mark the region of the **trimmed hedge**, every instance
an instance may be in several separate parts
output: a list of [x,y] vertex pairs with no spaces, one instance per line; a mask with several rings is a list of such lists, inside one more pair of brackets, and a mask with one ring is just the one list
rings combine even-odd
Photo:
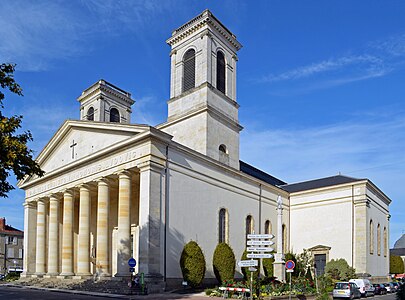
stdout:
[[195,241],[191,241],[185,245],[181,254],[180,265],[184,279],[190,286],[195,287],[199,286],[203,281],[206,269],[206,264],[203,252],[199,246]]
[[391,255],[390,258],[390,273],[393,274],[400,274],[404,273],[404,262],[400,256],[395,255]]
[[350,279],[355,277],[355,269],[349,266],[346,260],[344,259],[337,259],[335,260],[333,259],[327,263],[325,267],[325,273],[326,273],[333,279],[338,280],[342,280],[346,281]]
[[220,284],[227,280],[234,280],[235,268],[236,262],[234,253],[232,249],[228,244],[224,243],[219,243],[216,248],[213,255],[213,265],[214,273],[219,283]]
[[[242,267],[241,270],[245,281],[250,281],[251,277],[251,272],[250,272],[248,267]],[[259,260],[259,265],[256,267],[257,271],[253,272],[253,280],[256,282],[259,276],[260,265],[260,261]],[[241,260],[248,260],[247,256],[248,252],[245,250],[242,255]]]
[[[274,257],[272,258],[266,258],[262,260],[263,264],[264,273],[267,278],[274,277],[274,267],[273,265],[274,261]],[[273,255],[275,254],[273,253],[272,253]]]

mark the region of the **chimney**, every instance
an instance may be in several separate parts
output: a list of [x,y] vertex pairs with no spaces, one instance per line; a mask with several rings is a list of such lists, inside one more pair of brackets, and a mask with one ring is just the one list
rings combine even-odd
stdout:
[[6,220],[4,217],[2,218],[0,218],[0,230],[5,230]]

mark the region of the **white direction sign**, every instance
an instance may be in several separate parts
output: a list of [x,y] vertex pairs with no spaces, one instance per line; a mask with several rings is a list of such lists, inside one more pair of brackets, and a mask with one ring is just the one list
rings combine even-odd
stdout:
[[275,237],[273,234],[248,234],[247,237],[249,239],[271,239]]
[[241,260],[243,261],[239,261],[238,264],[239,267],[251,267],[258,266],[258,261],[256,260]]
[[271,258],[274,256],[271,254],[267,254],[263,253],[259,254],[253,253],[248,253],[247,256],[247,258]]
[[272,241],[256,240],[248,240],[247,243],[247,245],[258,246],[269,246],[274,244],[274,242]]
[[247,251],[250,252],[270,252],[274,251],[274,249],[270,247],[247,247]]

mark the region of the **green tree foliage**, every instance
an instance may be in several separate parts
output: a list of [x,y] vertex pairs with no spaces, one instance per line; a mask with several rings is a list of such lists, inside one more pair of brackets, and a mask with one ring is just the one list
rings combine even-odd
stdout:
[[[250,281],[252,272],[250,272],[248,267],[243,267],[241,268],[244,279],[246,281]],[[259,266],[255,267],[258,270],[254,272],[253,273],[253,280],[256,282],[259,276],[260,264],[259,262]],[[241,260],[248,260],[247,256],[248,252],[245,250],[242,255]]]
[[345,259],[337,259],[335,260],[333,259],[327,263],[325,267],[325,273],[329,275],[332,279],[339,280],[344,280],[346,281],[350,279],[355,277],[355,269],[351,267],[350,267]]
[[[3,100],[5,99],[5,95],[0,89],[0,197],[7,197],[7,193],[15,188],[6,180],[12,171],[18,180],[22,179],[27,175],[34,175],[43,176],[44,172],[40,168],[38,164],[33,160],[32,151],[28,148],[27,143],[32,140],[32,136],[30,132],[17,133],[18,129],[21,128],[22,116],[14,116],[8,117],[4,115],[1,110],[4,108]],[[16,94],[22,96],[22,88],[15,82],[14,77],[15,65],[2,63],[4,64],[0,64],[0,85],[2,89],[7,89],[11,92]]]
[[182,252],[180,260],[180,265],[182,272],[184,280],[187,281],[190,286],[195,287],[199,286],[202,282],[204,278],[206,268],[206,264],[204,256],[202,251],[198,244],[194,241],[191,241],[185,245]]
[[312,268],[308,267],[305,276],[309,281],[313,281],[313,279],[311,269]]
[[232,249],[228,244],[224,243],[219,243],[216,248],[213,255],[213,267],[215,275],[219,283],[220,284],[226,280],[233,280],[234,278],[236,261],[234,253]]
[[274,258],[266,258],[262,260],[263,264],[264,273],[267,278],[273,277],[274,275],[274,268],[273,264],[274,262]]
[[391,255],[390,258],[390,273],[393,274],[400,274],[404,273],[404,263],[401,257],[396,255]]
[[296,268],[298,273],[298,277],[300,277],[305,275],[309,272],[307,272],[308,268],[312,268],[312,267],[314,264],[312,253],[309,250],[305,249],[304,248],[303,252],[297,255],[296,256]]

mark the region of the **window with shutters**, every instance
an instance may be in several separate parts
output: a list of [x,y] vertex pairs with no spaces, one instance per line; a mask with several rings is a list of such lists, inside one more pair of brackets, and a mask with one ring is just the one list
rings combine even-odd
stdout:
[[218,90],[225,94],[225,69],[226,71],[225,64],[225,59],[224,54],[220,51],[218,51],[217,54],[217,80],[216,85]]
[[18,258],[22,259],[23,257],[23,249],[19,249],[19,257]]
[[119,123],[120,122],[120,118],[119,111],[115,108],[111,108],[110,113],[110,122],[115,122]]
[[227,212],[225,208],[221,208],[219,212],[219,235],[218,242],[221,243],[227,243]]
[[187,91],[195,87],[195,50],[193,49],[189,49],[185,54],[183,62],[183,92]]
[[18,237],[12,237],[12,243],[13,245],[17,245],[18,243]]
[[92,107],[90,107],[87,112],[87,120],[95,121],[94,120],[94,108]]
[[8,258],[12,258],[16,257],[14,255],[14,248],[7,248],[7,256]]

